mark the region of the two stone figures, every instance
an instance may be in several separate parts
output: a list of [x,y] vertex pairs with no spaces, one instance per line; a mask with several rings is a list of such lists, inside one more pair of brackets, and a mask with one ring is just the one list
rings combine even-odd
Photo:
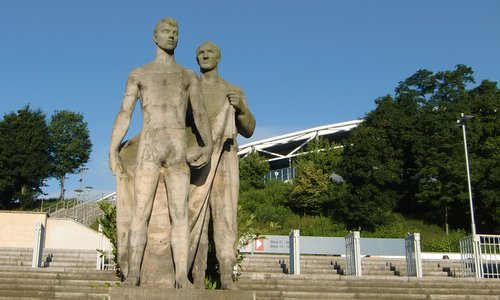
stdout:
[[[125,284],[134,285],[160,284],[164,286],[183,288],[195,287],[203,289],[207,261],[209,220],[213,225],[214,240],[223,288],[233,290],[232,272],[236,257],[237,229],[236,217],[239,182],[236,134],[251,137],[255,127],[255,119],[249,110],[242,90],[222,79],[217,72],[220,59],[220,49],[212,43],[204,43],[196,50],[196,58],[200,68],[200,78],[193,72],[177,64],[173,58],[178,39],[178,25],[174,19],[166,18],[157,22],[152,40],[156,43],[156,56],[153,61],[132,71],[128,78],[121,108],[114,125],[110,148],[110,167],[116,177],[117,187],[117,221],[118,259],[125,277]],[[124,143],[122,141],[129,127],[133,110],[138,99],[142,110],[142,129],[138,136]],[[187,277],[191,273],[192,282]]]

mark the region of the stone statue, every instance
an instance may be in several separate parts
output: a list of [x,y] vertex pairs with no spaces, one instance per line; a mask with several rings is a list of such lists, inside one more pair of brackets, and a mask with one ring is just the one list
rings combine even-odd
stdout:
[[[132,71],[129,75],[121,108],[114,125],[111,141],[109,163],[113,174],[117,175],[117,185],[118,198],[124,194],[124,208],[131,211],[118,212],[118,244],[119,257],[125,277],[125,284],[139,285],[141,280],[141,268],[156,262],[150,261],[145,266],[143,258],[147,243],[160,245],[163,241],[151,240],[148,229],[148,223],[152,213],[155,196],[163,192],[167,200],[168,215],[170,222],[170,244],[175,272],[175,286],[181,288],[193,286],[187,277],[188,267],[189,231],[187,202],[190,183],[190,166],[201,167],[209,161],[212,150],[211,129],[201,97],[200,82],[195,73],[177,64],[173,58],[178,39],[178,25],[174,19],[166,18],[159,21],[155,28],[153,38],[156,45],[156,58],[151,62]],[[130,151],[120,151],[122,141],[129,127],[132,113],[138,98],[142,109],[142,127],[139,137],[122,147],[131,147]],[[197,143],[201,147],[189,147],[186,120],[190,116],[196,125]]]
[[200,77],[202,94],[212,131],[213,151],[210,162],[202,168],[192,171],[189,195],[189,214],[191,234],[190,262],[193,261],[192,273],[194,286],[201,289],[204,284],[205,272],[207,265],[208,241],[208,227],[210,218],[213,226],[213,236],[221,279],[222,289],[237,289],[232,279],[232,271],[236,263],[237,231],[237,206],[239,191],[239,166],[238,162],[236,137],[238,133],[247,138],[253,134],[255,127],[255,119],[248,107],[243,91],[238,87],[225,81],[218,73],[218,66],[221,56],[220,48],[209,41],[199,46],[196,53],[197,62],[200,67]]

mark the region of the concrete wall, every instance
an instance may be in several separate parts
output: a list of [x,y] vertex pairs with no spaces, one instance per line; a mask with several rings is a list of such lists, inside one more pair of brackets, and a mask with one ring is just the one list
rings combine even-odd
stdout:
[[[5,211],[0,211],[0,247],[29,248],[33,248],[35,239],[35,225],[37,221],[41,222],[45,229],[45,235],[44,248],[55,249],[94,250],[98,249],[105,250],[111,250],[112,246],[109,240],[97,232],[71,219],[55,218],[48,218],[46,213]],[[102,240],[102,246],[100,246],[100,240]]]
[[59,218],[48,218],[47,222],[45,242],[45,248],[52,249],[67,249],[90,250],[94,250],[98,249],[105,250],[111,250],[112,248],[111,244],[107,238],[103,236],[102,239],[102,246],[100,246],[100,236],[99,232],[93,230],[71,219]]
[[35,235],[35,226],[36,222],[40,221],[45,228],[47,217],[46,213],[26,212],[0,211],[0,247],[32,248],[34,247]]

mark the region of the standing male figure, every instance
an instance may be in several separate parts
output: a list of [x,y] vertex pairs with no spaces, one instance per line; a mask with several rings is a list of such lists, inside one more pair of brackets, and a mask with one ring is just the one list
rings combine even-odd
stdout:
[[225,81],[218,73],[218,66],[221,56],[220,48],[213,43],[207,42],[199,46],[196,53],[197,62],[200,67],[201,74],[200,79],[203,98],[212,129],[213,153],[209,164],[198,170],[192,171],[191,185],[189,197],[189,212],[191,236],[190,261],[194,260],[192,274],[195,286],[202,288],[207,264],[208,240],[208,225],[210,217],[213,225],[213,236],[221,277],[222,289],[236,289],[232,279],[232,272],[236,262],[237,224],[236,214],[239,191],[239,172],[236,137],[238,133],[247,138],[253,134],[255,127],[255,119],[248,107],[243,91],[238,87]]
[[[121,108],[114,125],[111,141],[109,161],[110,167],[114,174],[123,172],[123,166],[118,152],[121,143],[129,127],[132,113],[138,98],[142,111],[142,129],[140,133],[133,179],[133,207],[128,234],[128,270],[124,270],[126,274],[125,284],[139,285],[141,265],[147,240],[147,231],[148,221],[151,215],[153,203],[161,172],[163,172],[167,191],[168,207],[171,223],[171,244],[175,270],[175,283],[178,288],[190,287],[191,284],[187,277],[189,238],[189,231],[187,209],[187,201],[190,177],[190,170],[186,160],[192,164],[200,166],[206,163],[210,157],[212,146],[210,135],[210,128],[202,101],[199,80],[195,73],[177,64],[174,59],[174,53],[178,40],[178,26],[176,20],[167,17],[156,24],[153,37],[156,47],[156,58],[151,62],[132,71],[129,75]],[[186,115],[189,103],[191,105],[193,117],[205,146],[198,153],[187,153]]]

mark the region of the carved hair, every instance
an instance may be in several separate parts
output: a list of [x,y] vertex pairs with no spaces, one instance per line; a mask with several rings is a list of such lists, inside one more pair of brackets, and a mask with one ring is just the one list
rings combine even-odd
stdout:
[[154,29],[154,34],[156,34],[159,27],[163,24],[167,24],[178,28],[178,24],[176,20],[172,18],[168,17],[166,18],[164,18],[158,21]]
[[215,44],[211,42],[207,41],[208,42],[204,42],[197,48],[196,53],[197,56],[198,54],[200,49],[204,46],[208,46],[215,49],[217,54],[218,54],[219,59],[221,56],[221,51],[219,47]]

